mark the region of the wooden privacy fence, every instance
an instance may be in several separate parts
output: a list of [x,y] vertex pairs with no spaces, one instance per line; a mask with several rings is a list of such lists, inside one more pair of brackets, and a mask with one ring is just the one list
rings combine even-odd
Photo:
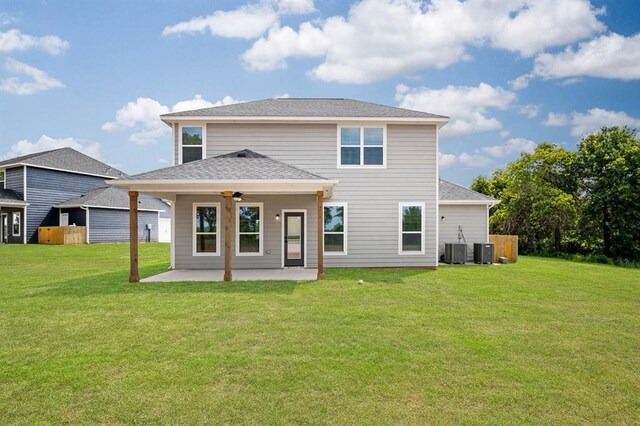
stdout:
[[494,263],[497,263],[500,257],[505,257],[509,259],[509,262],[513,263],[517,262],[518,254],[518,235],[489,235],[489,242],[494,243]]
[[82,226],[66,226],[62,227],[58,226],[59,227],[38,227],[38,244],[50,244],[54,245],[67,244],[81,244],[86,243],[86,227]]

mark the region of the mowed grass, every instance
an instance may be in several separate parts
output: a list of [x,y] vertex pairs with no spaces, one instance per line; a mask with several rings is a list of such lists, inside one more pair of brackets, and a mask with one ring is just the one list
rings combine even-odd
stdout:
[[[640,417],[640,274],[638,270],[525,257],[516,265],[441,267],[438,271],[353,269],[329,270],[323,282],[265,282],[128,284],[128,245],[79,246],[0,246],[0,424],[69,423],[180,423],[282,424],[569,423],[636,424]],[[141,245],[141,275],[146,276],[167,270],[168,245]]]

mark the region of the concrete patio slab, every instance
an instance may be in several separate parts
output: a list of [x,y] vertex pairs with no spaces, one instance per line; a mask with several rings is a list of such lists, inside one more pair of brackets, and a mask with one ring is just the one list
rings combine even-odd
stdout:
[[[317,269],[292,268],[288,269],[260,269],[232,270],[233,281],[267,281],[271,280],[280,281],[284,280],[299,281],[312,281],[317,279]],[[190,281],[209,282],[223,281],[224,275],[224,270],[172,270],[157,275],[142,279],[141,282],[186,282]]]

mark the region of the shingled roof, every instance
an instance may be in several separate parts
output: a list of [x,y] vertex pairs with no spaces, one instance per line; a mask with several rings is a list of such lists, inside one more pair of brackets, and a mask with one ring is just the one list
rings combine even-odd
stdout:
[[28,204],[16,193],[12,190],[6,189],[0,189],[0,205],[10,205],[23,206]]
[[[94,190],[79,197],[71,199],[54,207],[59,208],[86,207],[125,209],[129,209],[129,195],[126,189],[111,187],[107,187]],[[139,210],[144,210],[165,211],[169,209],[169,206],[161,200],[157,198],[144,195],[139,195]]]
[[250,150],[245,149],[240,151],[152,171],[128,177],[126,181],[165,180],[182,180],[186,181],[199,180],[326,180],[326,178],[311,173],[299,168],[286,164]]
[[66,147],[57,149],[30,154],[10,159],[0,162],[0,168],[16,165],[25,165],[48,168],[111,178],[116,178],[125,177],[126,174],[104,163],[71,148]]
[[495,202],[498,201],[491,197],[469,189],[457,184],[452,183],[441,179],[439,183],[439,200],[444,201],[480,201]]
[[267,99],[179,112],[170,113],[161,115],[161,119],[170,119],[176,117],[300,117],[373,118],[436,119],[446,121],[447,117],[440,115],[349,99],[337,98],[279,98],[275,99]]

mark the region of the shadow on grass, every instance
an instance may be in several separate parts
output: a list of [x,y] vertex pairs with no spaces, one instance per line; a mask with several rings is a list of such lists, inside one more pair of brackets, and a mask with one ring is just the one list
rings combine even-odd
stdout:
[[[49,287],[40,292],[30,295],[34,297],[47,296],[72,296],[83,297],[104,295],[125,294],[160,293],[170,294],[189,293],[229,293],[270,294],[274,293],[291,294],[298,286],[310,283],[306,281],[245,281],[223,282],[210,282],[128,283],[128,271],[118,271],[108,273],[81,277],[76,279],[67,280],[51,283]],[[153,275],[158,273],[158,267],[140,268],[140,275],[144,277]]]

